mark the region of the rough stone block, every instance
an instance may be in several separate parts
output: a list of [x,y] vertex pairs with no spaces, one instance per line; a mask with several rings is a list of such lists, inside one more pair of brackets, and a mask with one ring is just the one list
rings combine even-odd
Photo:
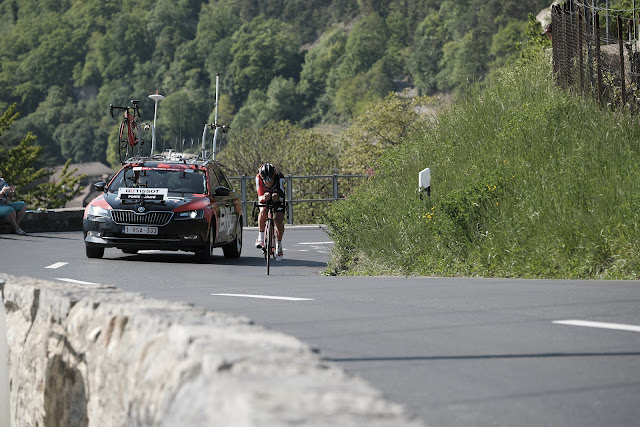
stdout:
[[122,292],[106,286],[89,286],[49,282],[0,274],[6,283],[0,286],[6,315],[6,333],[8,344],[11,418],[14,426],[86,426],[115,427],[128,426],[250,427],[290,426],[417,427],[423,425],[421,421],[409,415],[401,405],[387,401],[381,393],[362,380],[349,375],[336,365],[329,363],[296,338],[254,325],[244,318],[201,310],[188,305],[148,299],[136,294]]

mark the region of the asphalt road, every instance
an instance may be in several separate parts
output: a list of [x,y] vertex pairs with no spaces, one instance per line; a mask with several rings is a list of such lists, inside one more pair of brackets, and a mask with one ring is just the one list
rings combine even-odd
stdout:
[[199,263],[191,253],[152,252],[128,256],[115,249],[107,249],[104,260],[86,259],[81,233],[40,233],[27,237],[0,234],[0,272],[57,281],[78,281],[108,284],[157,298],[185,301],[212,310],[246,316],[264,326],[293,335],[319,349],[321,355],[371,383],[393,401],[402,403],[432,426],[637,426],[640,419],[640,281],[552,281],[497,279],[369,277],[326,277],[319,274],[325,267],[331,243],[320,227],[288,227],[285,236],[285,259],[273,265],[268,278],[261,252],[252,247],[256,230],[245,230],[243,256],[237,260],[226,260],[221,253],[209,263]]

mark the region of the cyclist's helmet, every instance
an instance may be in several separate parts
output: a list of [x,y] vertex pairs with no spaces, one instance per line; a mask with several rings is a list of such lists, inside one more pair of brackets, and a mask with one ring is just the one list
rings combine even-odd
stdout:
[[276,170],[275,166],[269,163],[264,163],[266,164],[262,165],[259,172],[263,180],[271,179],[275,177],[276,171]]

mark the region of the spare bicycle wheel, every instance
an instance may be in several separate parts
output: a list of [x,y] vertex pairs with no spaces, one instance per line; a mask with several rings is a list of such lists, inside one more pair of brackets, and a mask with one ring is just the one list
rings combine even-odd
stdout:
[[131,157],[130,147],[128,143],[127,136],[127,127],[126,122],[127,121],[123,120],[120,125],[119,134],[118,147],[119,157],[122,165],[127,159]]

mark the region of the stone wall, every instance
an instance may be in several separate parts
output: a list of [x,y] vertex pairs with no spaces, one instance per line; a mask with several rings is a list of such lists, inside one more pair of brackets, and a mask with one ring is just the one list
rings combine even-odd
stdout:
[[6,332],[9,352],[10,408],[14,427],[99,426],[208,426],[329,426],[380,427],[421,426],[422,422],[408,415],[402,406],[390,402],[364,381],[348,375],[340,368],[323,360],[306,345],[295,338],[254,325],[245,318],[201,310],[188,305],[149,299],[109,287],[62,284],[0,274],[6,283],[0,286],[6,315]]
[[[21,228],[29,233],[59,231],[82,231],[82,220],[84,212],[84,208],[63,208],[61,209],[54,209],[38,211],[27,211],[20,224]],[[0,234],[8,234],[13,232],[12,228],[4,221],[0,219]]]

